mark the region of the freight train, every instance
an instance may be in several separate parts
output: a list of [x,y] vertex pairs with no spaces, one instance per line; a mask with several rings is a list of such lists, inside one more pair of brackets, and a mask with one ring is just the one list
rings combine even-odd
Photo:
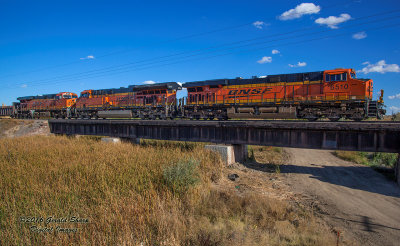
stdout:
[[[172,119],[176,118],[212,120],[243,119],[305,119],[311,121],[326,118],[332,121],[336,121],[343,118],[358,121],[371,117],[381,119],[386,112],[384,108],[382,90],[378,100],[373,101],[373,80],[357,78],[354,69],[335,69],[315,72],[272,75],[244,79],[239,77],[234,79],[220,79],[181,83],[175,82],[160,83],[149,85],[133,85],[125,87],[111,89],[83,90],[78,98],[75,93],[67,92],[40,96],[20,97],[18,103],[14,103],[13,118],[39,118],[45,116],[55,118],[130,118],[153,119]],[[178,99],[175,93],[183,89],[187,89],[187,97]]]

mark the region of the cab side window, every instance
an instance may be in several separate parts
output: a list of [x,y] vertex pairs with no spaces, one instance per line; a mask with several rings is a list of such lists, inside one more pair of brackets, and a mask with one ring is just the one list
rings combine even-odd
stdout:
[[325,78],[326,82],[329,82],[330,80],[330,75],[328,74],[327,73]]
[[326,80],[327,82],[332,81],[347,81],[347,74],[345,73],[341,74],[329,75],[326,75]]

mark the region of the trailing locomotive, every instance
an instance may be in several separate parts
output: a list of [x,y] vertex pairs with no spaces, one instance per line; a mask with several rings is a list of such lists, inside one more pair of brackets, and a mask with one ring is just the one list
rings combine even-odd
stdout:
[[22,97],[16,98],[20,102],[13,103],[14,111],[11,117],[16,118],[32,118],[51,117],[55,118],[62,117],[64,118],[69,116],[71,114],[70,110],[74,106],[77,99],[77,94],[70,92],[61,92],[56,94],[48,94],[36,96],[32,96]]
[[[273,75],[244,79],[240,78],[187,82],[182,85],[176,82],[171,82],[146,85],[134,85],[119,88],[82,91],[78,99],[75,94],[69,93],[69,101],[63,93],[32,97],[17,98],[21,102],[16,104],[15,117],[38,117],[42,116],[69,118],[130,118],[153,119],[168,119],[179,118],[211,120],[216,119],[224,120],[229,119],[306,119],[312,121],[322,118],[327,118],[332,121],[336,121],[342,118],[359,121],[371,117],[381,119],[386,112],[383,103],[383,90],[378,101],[373,101],[373,80],[356,78],[354,69],[336,69],[316,72]],[[176,92],[187,87],[188,97],[177,100]]]
[[77,100],[71,117],[88,118],[120,118],[165,119],[168,117],[172,117],[177,116],[176,103],[176,91],[182,89],[180,84],[176,82],[169,82],[150,85],[132,85],[127,88],[123,87],[115,89],[87,90],[83,91]]

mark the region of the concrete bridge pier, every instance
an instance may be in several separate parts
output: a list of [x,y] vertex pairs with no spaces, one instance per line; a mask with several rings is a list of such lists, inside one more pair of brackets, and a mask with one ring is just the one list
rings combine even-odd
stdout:
[[121,141],[121,139],[119,138],[108,137],[105,137],[101,138],[102,143],[103,142],[110,143],[120,143]]
[[220,154],[222,161],[226,163],[228,165],[230,165],[236,162],[242,163],[247,160],[248,154],[248,150],[247,145],[239,144],[236,144],[232,145],[206,145],[205,148],[216,152]]
[[126,142],[134,144],[140,144],[140,138],[131,138],[119,137],[121,138],[113,137],[104,137],[100,139],[102,140],[100,141],[104,142],[115,143]]

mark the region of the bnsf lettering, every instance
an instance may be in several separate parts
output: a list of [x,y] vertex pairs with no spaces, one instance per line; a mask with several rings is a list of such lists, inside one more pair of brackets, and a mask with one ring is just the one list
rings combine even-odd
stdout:
[[270,91],[273,89],[270,87],[263,89],[261,88],[250,89],[234,90],[230,90],[228,94],[229,95],[245,95],[252,94],[250,95],[258,94]]

